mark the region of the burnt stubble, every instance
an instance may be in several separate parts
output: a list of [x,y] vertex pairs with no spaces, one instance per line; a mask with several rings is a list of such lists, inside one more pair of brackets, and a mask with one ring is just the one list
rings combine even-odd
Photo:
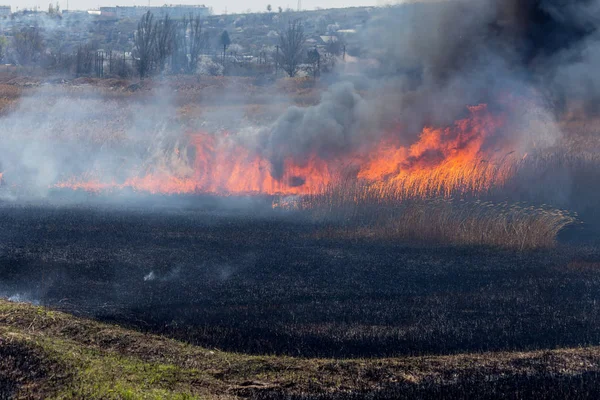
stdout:
[[383,240],[331,238],[313,235],[325,224],[258,208],[254,211],[194,206],[194,198],[179,203],[159,202],[153,207],[6,205],[0,206],[1,241],[0,262],[3,266],[0,278],[2,296],[14,296],[62,310],[168,336],[211,348],[254,354],[276,354],[309,357],[372,357],[545,349],[596,345],[599,341],[600,252],[593,241],[578,240],[579,232],[575,231],[555,249],[521,252],[481,247],[439,246],[421,243],[399,243]]

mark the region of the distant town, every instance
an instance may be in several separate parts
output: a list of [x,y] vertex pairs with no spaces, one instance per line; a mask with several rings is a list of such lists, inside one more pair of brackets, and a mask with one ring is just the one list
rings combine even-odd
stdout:
[[[201,40],[198,64],[190,68],[179,68],[181,63],[173,62],[174,53],[165,58],[166,66],[158,65],[154,59],[149,65],[150,73],[178,73],[184,70],[213,75],[236,75],[285,74],[286,70],[289,76],[318,75],[331,69],[335,63],[346,56],[361,53],[357,38],[367,21],[383,13],[383,9],[372,7],[301,11],[265,4],[264,12],[237,14],[213,15],[211,8],[201,5],[129,6],[101,7],[96,10],[81,11],[63,10],[51,4],[47,10],[15,10],[8,6],[0,6],[0,64],[7,66],[36,68],[50,72],[103,77],[116,75],[125,77],[139,75],[140,48],[135,36],[142,18],[150,13],[158,30],[168,20],[174,30],[167,53],[171,53],[177,47],[175,30],[180,31],[180,42],[190,36],[191,22],[198,20],[202,34],[196,39]],[[278,58],[284,57],[285,49],[281,48],[281,33],[287,30],[292,22],[297,22],[302,32],[301,44],[303,56],[298,66],[286,69]],[[180,57],[190,59],[189,48],[180,50]]]

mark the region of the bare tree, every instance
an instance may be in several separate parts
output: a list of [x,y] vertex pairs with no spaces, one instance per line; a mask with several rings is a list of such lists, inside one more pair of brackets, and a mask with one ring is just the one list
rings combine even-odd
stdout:
[[308,51],[307,55],[307,59],[306,61],[308,66],[307,71],[312,74],[315,80],[320,73],[320,65],[321,57],[319,52],[316,47],[313,49]]
[[340,38],[334,37],[330,37],[328,41],[326,42],[325,47],[325,51],[329,54],[333,56],[338,56],[341,54],[344,43]]
[[193,20],[190,15],[190,22],[189,45],[188,49],[189,57],[188,73],[195,73],[198,67],[198,63],[203,49],[207,46],[208,40],[208,33],[204,33],[202,29],[202,25],[200,17],[196,16]]
[[192,74],[196,72],[198,68],[198,64],[203,50],[207,47],[208,41],[208,33],[204,32],[202,28],[202,22],[200,16],[195,17],[190,14],[188,18],[185,18],[177,24],[174,37],[174,46],[172,60],[172,67],[173,71]]
[[302,61],[306,39],[303,27],[300,20],[295,20],[290,22],[286,31],[280,33],[279,38],[279,51],[276,56],[278,63],[290,77],[294,77],[298,71]]
[[91,74],[93,65],[93,47],[89,44],[85,46],[79,46],[76,53],[76,73],[78,76]]
[[43,40],[41,32],[38,27],[25,27],[14,33],[13,45],[18,61],[22,65],[30,65],[39,61],[43,50]]
[[122,57],[117,57],[112,61],[115,65],[114,69],[119,77],[124,78],[128,78],[135,74],[134,68],[128,63],[125,53],[123,53]]
[[0,36],[0,61],[2,61],[4,59],[8,45],[8,41],[5,36]]
[[330,38],[325,45],[325,52],[321,60],[321,64],[320,69],[324,72],[331,72],[334,68],[336,64],[338,58],[342,53],[343,49],[345,45],[341,38],[336,38],[330,37]]
[[196,16],[196,18],[192,20],[190,16],[190,36],[189,55],[190,53],[189,62],[189,66],[188,71],[191,73],[195,73],[198,67],[198,63],[203,49],[206,48],[209,39],[208,34],[203,32],[201,20],[199,16]]
[[162,20],[156,21],[154,30],[156,35],[155,46],[156,46],[155,53],[156,61],[157,61],[160,72],[164,71],[167,58],[173,53],[175,42],[175,24],[171,18],[167,14]]
[[134,38],[134,53],[137,58],[137,67],[140,79],[144,79],[149,72],[155,55],[156,31],[156,26],[154,23],[154,18],[152,13],[149,10],[141,19],[136,30]]
[[231,44],[231,40],[227,31],[225,30],[224,30],[221,35],[220,38],[220,43],[223,47],[223,64],[225,61],[225,55],[227,47]]
[[173,43],[174,47],[171,57],[171,69],[172,73],[176,73],[187,72],[188,64],[188,40],[189,20],[184,17],[176,26]]

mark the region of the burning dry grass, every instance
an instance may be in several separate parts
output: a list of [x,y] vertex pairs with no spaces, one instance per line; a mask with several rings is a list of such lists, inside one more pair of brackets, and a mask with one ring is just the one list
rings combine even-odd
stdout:
[[[329,161],[314,157],[304,166],[288,163],[284,179],[274,179],[269,170],[269,160],[240,145],[221,145],[215,136],[203,133],[193,134],[187,147],[175,142],[173,154],[164,151],[171,145],[170,138],[162,143],[141,135],[133,140],[127,134],[127,120],[147,104],[160,85],[143,87],[131,92],[124,81],[99,88],[95,80],[84,80],[36,92],[36,101],[22,106],[22,111],[44,120],[46,111],[61,98],[89,100],[86,118],[77,118],[70,115],[49,117],[55,129],[43,134],[54,135],[65,142],[78,140],[91,148],[101,146],[112,149],[125,144],[137,154],[146,154],[141,149],[152,149],[153,158],[144,161],[142,166],[134,166],[115,183],[112,175],[94,171],[60,181],[55,187],[101,191],[126,188],[144,192],[177,194],[183,193],[303,195],[296,206],[314,216],[333,221],[329,234],[429,241],[467,245],[487,245],[523,249],[552,246],[560,229],[574,222],[573,215],[550,207],[531,207],[514,202],[525,200],[532,204],[546,203],[579,211],[596,208],[598,196],[589,194],[598,177],[599,157],[588,149],[597,148],[595,136],[585,136],[586,143],[560,143],[561,150],[525,156],[509,143],[492,149],[485,138],[498,136],[506,125],[505,116],[493,114],[484,104],[468,107],[469,116],[447,127],[425,128],[415,143],[408,147],[392,140],[384,140],[368,154],[356,154],[343,160]],[[281,107],[249,79],[232,80],[215,78],[192,81],[181,78],[168,84],[178,93],[173,100],[178,117],[164,125],[167,132],[172,126],[183,132],[210,115],[211,125],[228,126],[253,119],[267,120],[276,116]],[[291,80],[280,83],[289,87],[297,104],[320,91],[302,81]],[[15,85],[0,85],[0,114],[4,102],[14,102],[22,93]],[[511,203],[454,200],[453,199],[511,199]],[[350,180],[337,184],[330,183],[339,176],[354,176]],[[226,88],[235,88],[234,94],[222,94]],[[110,177],[105,180],[86,178],[93,176]],[[225,144],[238,143],[232,140],[223,140]],[[567,187],[576,195],[566,194]],[[158,103],[151,110],[162,108]]]
[[308,213],[314,218],[331,223],[325,230],[319,232],[318,236],[328,236],[352,238],[367,237],[381,239],[432,242],[459,245],[482,245],[523,250],[551,247],[555,244],[558,233],[564,228],[576,222],[576,218],[574,214],[547,206],[534,207],[521,203],[494,202],[477,200],[457,200],[446,198],[409,198],[398,196],[398,192],[391,188],[382,193],[382,186],[373,186],[356,182],[349,182],[343,185],[330,185],[322,194],[308,195],[293,203],[280,201],[278,205],[290,208],[295,208]]
[[320,232],[320,236],[364,237],[421,241],[462,245],[481,245],[526,250],[553,246],[560,231],[579,220],[577,214],[557,208],[562,207],[585,214],[585,220],[594,219],[600,193],[596,188],[600,161],[596,152],[597,140],[585,140],[579,144],[570,139],[554,148],[523,157],[513,152],[500,156],[493,162],[478,160],[450,165],[442,164],[434,168],[398,174],[392,180],[371,182],[351,179],[328,185],[323,192],[304,196],[284,206],[302,210],[314,217],[331,222],[330,228]]

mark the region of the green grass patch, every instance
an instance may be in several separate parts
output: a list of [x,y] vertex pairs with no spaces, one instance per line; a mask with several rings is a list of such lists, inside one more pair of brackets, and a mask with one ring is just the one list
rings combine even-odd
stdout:
[[[274,356],[255,356],[211,350],[155,335],[145,334],[117,326],[76,317],[46,308],[8,302],[0,299],[0,389],[0,398],[58,399],[230,399],[268,394],[266,398],[284,398],[286,394],[341,396],[350,393],[375,393],[383,388],[394,396],[407,390],[416,396],[447,387],[460,391],[495,382],[502,382],[501,390],[518,390],[523,376],[532,377],[551,388],[576,382],[591,386],[595,380],[590,378],[600,374],[600,348],[596,347],[529,352],[472,354],[441,356],[338,360],[332,359],[310,359]],[[585,389],[595,394],[596,386]],[[496,385],[484,390],[497,391]]]

